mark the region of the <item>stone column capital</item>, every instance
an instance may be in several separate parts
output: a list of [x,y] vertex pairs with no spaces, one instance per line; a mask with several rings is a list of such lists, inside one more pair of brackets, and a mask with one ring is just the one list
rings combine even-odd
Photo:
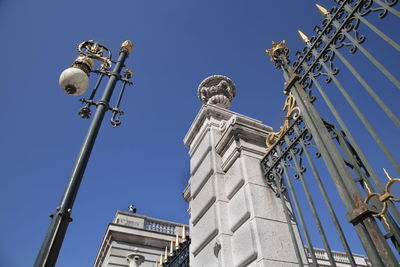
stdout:
[[223,108],[229,109],[231,102],[235,96],[236,92],[236,87],[232,80],[226,76],[220,75],[214,75],[209,77],[208,77],[201,82],[198,88],[198,96],[203,103],[204,104],[213,104]]
[[129,267],[138,267],[144,262],[145,258],[144,256],[137,253],[130,253],[126,258],[129,264]]

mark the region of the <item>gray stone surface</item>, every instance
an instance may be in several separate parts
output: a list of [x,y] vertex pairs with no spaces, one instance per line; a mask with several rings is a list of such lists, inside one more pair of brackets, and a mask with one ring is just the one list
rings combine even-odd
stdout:
[[192,228],[191,229],[191,239],[192,237],[191,250],[195,256],[197,254],[210,242],[210,240],[218,234],[218,227],[216,209],[213,204],[208,211],[194,224],[191,223]]
[[229,205],[229,211],[228,215],[229,223],[229,227],[232,232],[234,232],[243,224],[250,218],[251,214],[250,215],[250,210],[248,206],[248,202],[246,198],[247,198],[245,192],[242,187],[232,198],[229,202],[228,207]]
[[226,172],[224,177],[224,181],[227,199],[231,199],[234,194],[242,187],[244,183],[244,179],[242,175],[237,175],[241,172],[241,168],[240,164],[233,164]]
[[239,267],[246,266],[252,262],[257,259],[258,252],[256,246],[256,240],[260,237],[255,236],[252,227],[250,223],[244,223],[235,232],[232,237],[232,250],[233,262],[235,267]]
[[216,200],[215,187],[214,183],[213,178],[212,178],[207,180],[207,181],[200,191],[198,192],[201,192],[194,197],[193,196],[192,203],[193,211],[191,214],[191,221],[195,224],[213,204]]
[[191,180],[191,187],[192,197],[195,197],[199,192],[199,191],[204,185],[214,172],[212,158],[211,151],[210,151],[201,158],[201,162],[198,168],[196,168],[192,175]]

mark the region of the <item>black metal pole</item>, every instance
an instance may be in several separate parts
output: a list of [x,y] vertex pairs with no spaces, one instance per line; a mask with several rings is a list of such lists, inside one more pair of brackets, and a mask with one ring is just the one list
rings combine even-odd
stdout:
[[109,108],[108,103],[111,97],[117,81],[118,81],[121,70],[124,66],[124,60],[128,57],[130,50],[123,46],[120,51],[118,60],[114,67],[113,71],[104,91],[102,98],[97,104],[97,108],[93,119],[89,128],[78,156],[70,178],[60,203],[57,207],[55,213],[51,215],[52,220],[33,267],[51,267],[55,266],[62,243],[70,221],[72,221],[71,216],[72,208],[90,156],[93,147],[105,113]]

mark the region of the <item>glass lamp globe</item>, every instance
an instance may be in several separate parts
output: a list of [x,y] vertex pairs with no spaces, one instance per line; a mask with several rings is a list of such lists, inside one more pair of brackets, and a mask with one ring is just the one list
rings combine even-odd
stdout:
[[59,79],[59,84],[62,90],[69,95],[76,96],[82,95],[82,94],[86,92],[89,86],[89,78],[87,74],[82,70],[80,68],[74,67],[70,67],[62,72]]

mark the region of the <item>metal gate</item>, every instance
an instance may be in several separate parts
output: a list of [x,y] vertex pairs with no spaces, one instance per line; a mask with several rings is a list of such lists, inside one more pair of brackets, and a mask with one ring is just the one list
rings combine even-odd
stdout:
[[180,247],[173,252],[170,257],[167,258],[166,262],[163,263],[162,264],[160,260],[160,266],[169,267],[189,267],[189,257],[190,259],[189,250],[191,239],[187,236],[186,239],[182,244],[181,242]]
[[[293,222],[297,222],[312,266],[318,265],[314,248],[316,239],[324,248],[331,266],[336,266],[330,242],[333,231],[351,266],[357,266],[352,253],[352,239],[346,228],[354,228],[364,250],[373,266],[399,266],[400,252],[400,213],[396,202],[400,202],[400,178],[400,166],[396,158],[399,154],[400,143],[399,138],[400,121],[393,110],[399,111],[398,103],[400,83],[394,74],[400,74],[400,69],[386,67],[378,58],[389,56],[385,62],[390,65],[398,61],[400,46],[395,40],[399,35],[391,37],[380,29],[384,27],[390,32],[392,27],[399,29],[400,12],[395,9],[398,0],[335,0],[334,7],[329,10],[317,5],[318,9],[324,17],[321,25],[314,28],[316,35],[309,39],[305,34],[299,31],[300,36],[306,44],[303,50],[295,54],[297,58],[292,65],[289,60],[289,51],[284,41],[278,44],[273,42],[273,47],[267,51],[276,68],[283,70],[285,82],[284,86],[286,118],[279,132],[270,133],[267,137],[267,153],[261,164],[267,182],[282,202],[299,265],[310,264],[300,255],[304,255],[296,241],[296,230]],[[379,49],[376,55],[370,52],[369,42]],[[386,137],[381,131],[390,131],[392,139]],[[378,152],[368,149],[370,145],[377,148]],[[378,122],[379,132],[373,122]],[[378,169],[379,163],[386,164]]]

